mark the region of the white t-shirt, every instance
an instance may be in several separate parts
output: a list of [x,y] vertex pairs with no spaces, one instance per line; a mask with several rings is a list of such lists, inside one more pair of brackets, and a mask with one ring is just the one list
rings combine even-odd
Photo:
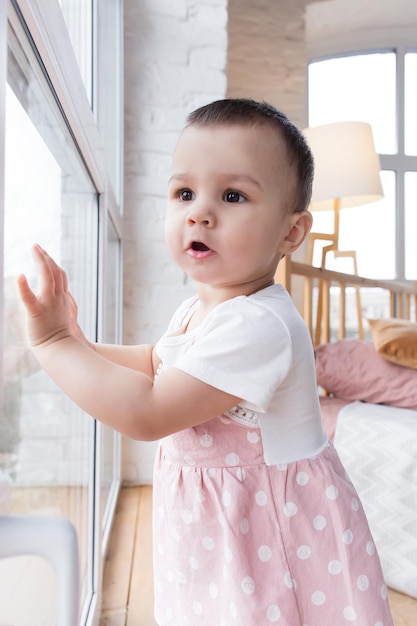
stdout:
[[221,303],[207,315],[201,325],[189,332],[184,332],[189,319],[199,303],[198,298],[191,298],[184,302],[175,313],[166,332],[156,345],[157,354],[161,359],[163,369],[175,367],[204,382],[242,399],[227,415],[245,426],[259,427],[263,441],[265,461],[268,465],[296,460],[316,455],[328,442],[322,426],[316,382],[314,358],[311,339],[305,324],[295,308],[286,290],[280,285],[274,285],[248,296],[239,296]]

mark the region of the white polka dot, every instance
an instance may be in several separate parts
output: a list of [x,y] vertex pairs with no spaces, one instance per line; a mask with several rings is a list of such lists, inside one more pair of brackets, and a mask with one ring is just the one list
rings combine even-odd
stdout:
[[287,517],[291,517],[295,516],[298,510],[297,506],[295,503],[291,502],[287,502],[284,506],[284,513]]
[[385,600],[386,598],[387,600],[387,589],[385,584],[382,584],[380,590],[381,598]]
[[196,491],[196,495],[197,499],[200,503],[204,501],[205,499],[205,495],[203,490],[200,486]]
[[238,467],[236,471],[236,476],[238,480],[242,482],[245,480],[246,476],[246,470],[242,467]]
[[351,502],[352,510],[354,511],[358,511],[360,507],[360,505],[358,499],[355,497],[353,497]]
[[344,531],[342,535],[342,540],[344,544],[349,545],[352,543],[353,539],[353,534],[351,530],[348,529]]
[[284,576],[284,583],[287,588],[292,589],[294,586],[294,581],[291,576],[290,572],[286,572]]
[[208,471],[209,478],[210,477],[214,478],[215,477],[217,472],[217,468],[209,468]]
[[203,610],[202,603],[198,601],[194,601],[192,605],[193,611],[195,614],[196,615],[202,615]]
[[308,559],[311,555],[311,549],[306,545],[302,545],[297,548],[297,555],[299,559],[304,560]]
[[223,492],[222,497],[222,502],[225,507],[226,507],[230,506],[232,499],[231,493],[227,490]]
[[249,443],[257,444],[260,440],[259,434],[257,432],[253,431],[249,431],[247,434],[247,439]]
[[197,559],[195,557],[191,556],[189,559],[189,563],[192,569],[197,570],[199,567],[199,563]]
[[312,603],[316,606],[320,606],[324,604],[326,600],[326,598],[325,593],[319,590],[318,590],[313,593],[311,597]]
[[226,527],[227,524],[226,519],[223,513],[221,512],[219,512],[218,517],[218,521],[220,526],[225,527]]
[[209,590],[210,596],[214,599],[216,599],[218,595],[218,587],[215,583],[211,583],[209,586]]
[[177,528],[173,528],[171,532],[173,539],[177,542],[178,542],[182,539],[181,538],[180,534]]
[[301,471],[297,473],[296,478],[296,482],[301,486],[305,486],[309,481],[309,476],[306,472],[302,471]]
[[202,539],[202,544],[204,548],[205,549],[210,551],[214,549],[215,544],[214,540],[210,537],[207,537],[207,536]]
[[255,589],[255,583],[253,579],[253,578],[248,576],[244,578],[241,584],[242,589],[243,591],[246,595],[250,595],[254,593]]
[[377,621],[379,622],[376,622],[374,626],[384,626],[383,622],[381,621]]
[[285,463],[283,464],[278,464],[276,465],[276,469],[279,471],[287,471],[288,466],[289,465]]
[[231,549],[227,546],[225,546],[225,550],[224,551],[225,555],[225,559],[227,563],[229,563],[231,562],[233,558],[233,554]]
[[373,541],[368,541],[366,545],[366,552],[371,556],[375,554],[375,543],[374,545]]
[[233,618],[236,618],[237,614],[236,606],[234,602],[230,602],[229,607],[230,612]]
[[325,517],[321,515],[317,515],[314,519],[313,521],[313,525],[315,529],[320,531],[324,529],[326,527],[327,523],[326,519]]
[[365,575],[360,575],[357,580],[357,585],[358,589],[362,591],[366,591],[369,587],[369,580],[367,576]]
[[356,613],[353,607],[352,606],[348,606],[344,608],[343,613],[345,620],[350,621],[355,621],[356,619]]
[[201,436],[199,440],[201,446],[207,448],[212,446],[213,444],[213,438],[212,436],[208,434],[205,434]]
[[342,570],[342,563],[338,560],[331,560],[328,564],[328,570],[331,575],[335,575],[339,574]]
[[258,550],[258,556],[259,558],[262,562],[266,562],[270,560],[272,555],[272,552],[270,547],[266,545],[262,545]]
[[326,488],[326,494],[327,498],[331,500],[335,500],[338,496],[338,490],[336,486],[332,485]]
[[185,524],[190,524],[193,520],[193,515],[191,511],[189,510],[183,510],[181,514],[181,516]]
[[227,465],[230,466],[234,466],[238,465],[240,461],[240,457],[235,453],[231,453],[227,455],[225,460]]
[[246,535],[249,531],[249,526],[250,528],[249,522],[245,517],[240,523],[240,527],[241,533]]
[[194,458],[190,455],[186,455],[185,457],[184,455],[184,462],[188,465],[195,466],[196,462]]
[[269,622],[277,622],[280,618],[281,614],[280,610],[278,606],[274,604],[272,604],[268,607],[266,615]]
[[178,572],[177,575],[177,580],[179,584],[185,584],[187,583],[187,579],[184,573],[180,572]]
[[263,491],[258,491],[255,496],[256,503],[260,506],[264,506],[266,505],[268,500],[267,497],[266,493]]

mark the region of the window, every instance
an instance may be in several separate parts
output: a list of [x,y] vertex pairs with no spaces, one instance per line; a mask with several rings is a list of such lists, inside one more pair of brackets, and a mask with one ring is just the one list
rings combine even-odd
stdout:
[[[410,233],[415,232],[415,219],[412,207],[417,205],[417,188],[414,180],[417,170],[417,90],[416,86],[417,64],[417,53],[399,48],[339,56],[312,62],[309,66],[309,127],[337,121],[363,121],[371,124],[376,148],[380,158],[384,198],[378,202],[354,208],[342,210],[340,226],[340,249],[357,250],[358,270],[361,275],[374,278],[415,280],[417,276],[415,250]],[[318,214],[314,214],[314,230],[323,232],[332,218],[329,214]]]
[[[4,181],[0,173],[0,213],[3,255],[0,300],[3,342],[0,357],[2,367],[0,413],[0,513],[67,516],[77,530],[80,548],[82,593],[82,624],[97,622],[100,573],[119,485],[120,437],[110,429],[102,427],[70,402],[38,366],[28,349],[24,332],[24,313],[17,294],[15,277],[23,271],[33,282],[35,272],[30,259],[30,248],[35,241],[44,246],[66,270],[71,290],[79,306],[79,322],[89,340],[117,341],[121,334],[121,153],[121,88],[121,31],[121,1],[98,2],[96,19],[105,34],[111,29],[114,36],[108,40],[102,37],[93,45],[91,4],[53,1],[41,4],[34,0],[10,1],[7,15],[0,10],[0,31],[8,34],[0,42],[7,59],[7,75],[1,73],[0,110],[6,113],[0,121],[0,152],[5,154]],[[10,623],[46,625],[54,622],[54,584],[43,563],[33,557],[29,565],[18,558],[0,561],[0,623]],[[114,64],[108,80],[103,68],[110,54]],[[115,154],[111,166],[99,160],[101,154]],[[109,128],[104,127],[99,111],[104,112]],[[77,42],[74,38],[77,31],[83,35]]]

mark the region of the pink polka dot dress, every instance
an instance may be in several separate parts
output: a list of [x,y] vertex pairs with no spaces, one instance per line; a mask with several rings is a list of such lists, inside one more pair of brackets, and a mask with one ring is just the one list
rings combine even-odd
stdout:
[[183,303],[157,347],[163,368],[175,367],[243,399],[238,406],[208,422],[162,439],[154,466],[154,542],[155,616],[159,626],[337,626],[393,626],[380,564],[361,503],[333,447],[323,433],[317,399],[311,341],[284,288],[275,285],[248,297],[239,297],[218,306],[194,332],[183,332],[188,318],[199,301]]

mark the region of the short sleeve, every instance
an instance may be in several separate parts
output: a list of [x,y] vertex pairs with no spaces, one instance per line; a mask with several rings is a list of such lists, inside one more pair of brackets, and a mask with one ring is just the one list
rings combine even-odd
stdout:
[[266,410],[277,387],[285,378],[291,366],[292,356],[292,344],[290,334],[285,324],[276,312],[246,297],[240,297],[221,304],[206,318],[190,349],[181,355],[175,365],[179,369],[204,382],[242,399],[248,407],[262,412]]
[[195,295],[185,300],[176,310],[171,318],[165,333],[167,335],[176,331],[182,326],[186,323],[190,315],[198,303],[198,299]]

